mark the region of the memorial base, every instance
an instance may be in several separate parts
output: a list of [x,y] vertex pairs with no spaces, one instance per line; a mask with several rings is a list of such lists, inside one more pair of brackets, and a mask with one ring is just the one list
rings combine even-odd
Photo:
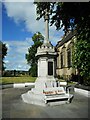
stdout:
[[31,91],[29,91],[26,93],[21,95],[22,98],[25,103],[37,105],[44,106],[50,106],[59,105],[63,104],[70,103],[70,102],[73,97],[74,96],[70,94],[69,96],[67,95],[61,95],[55,96],[57,95],[51,95],[47,97],[46,95],[42,94],[36,94]]
[[23,101],[26,103],[38,105],[44,106],[48,106],[48,105],[50,106],[63,104],[68,103],[70,103],[73,97],[73,95],[68,92],[65,91],[64,87],[57,86],[57,82],[56,82],[55,78],[49,78],[45,79],[47,78],[42,78],[42,81],[41,78],[37,78],[36,82],[35,83],[35,88],[33,88],[29,91],[26,93],[21,95]]

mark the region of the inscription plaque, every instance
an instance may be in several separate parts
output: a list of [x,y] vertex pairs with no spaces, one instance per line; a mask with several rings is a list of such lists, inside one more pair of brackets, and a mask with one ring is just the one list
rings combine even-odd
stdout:
[[53,62],[48,62],[48,75],[53,75]]

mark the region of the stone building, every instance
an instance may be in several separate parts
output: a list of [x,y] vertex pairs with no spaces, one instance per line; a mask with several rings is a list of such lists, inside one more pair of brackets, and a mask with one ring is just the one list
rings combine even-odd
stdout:
[[73,68],[72,67],[72,54],[74,46],[75,40],[76,42],[76,37],[75,36],[76,32],[75,31],[73,32],[69,32],[65,35],[63,36],[62,40],[57,43],[56,47],[58,54],[57,61],[57,65],[56,72],[57,76],[66,80],[70,80],[70,79],[72,75],[76,75],[77,74],[77,70]]

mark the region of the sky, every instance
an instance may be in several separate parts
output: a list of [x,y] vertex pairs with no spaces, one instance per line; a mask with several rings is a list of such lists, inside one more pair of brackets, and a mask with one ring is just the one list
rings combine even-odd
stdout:
[[[44,19],[42,19],[38,21],[36,19],[36,7],[33,3],[33,1],[34,0],[31,0],[32,2],[29,2],[30,0],[18,0],[18,3],[17,0],[12,0],[15,2],[10,2],[10,0],[4,0],[4,2],[2,4],[2,39],[3,43],[5,43],[8,49],[7,54],[4,61],[5,61],[5,66],[7,70],[27,70],[31,67],[27,64],[26,58],[25,60],[25,55],[28,51],[28,48],[32,46],[33,44],[32,38],[33,34],[37,32],[41,32],[42,35],[45,36],[45,26]],[[56,45],[59,40],[60,42],[60,40],[63,35],[64,34],[62,30],[57,31],[55,27],[56,26],[53,26],[49,28],[49,39],[54,46]]]

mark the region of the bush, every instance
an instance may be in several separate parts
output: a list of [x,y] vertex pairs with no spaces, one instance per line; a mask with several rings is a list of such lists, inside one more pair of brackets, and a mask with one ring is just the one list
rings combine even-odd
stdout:
[[63,79],[63,76],[58,75],[57,78],[59,79]]

